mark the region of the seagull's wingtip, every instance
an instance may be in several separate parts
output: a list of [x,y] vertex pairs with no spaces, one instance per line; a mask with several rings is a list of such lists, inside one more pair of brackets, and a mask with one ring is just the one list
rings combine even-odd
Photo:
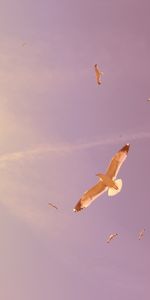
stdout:
[[120,149],[120,151],[128,153],[130,146],[129,142],[128,144],[127,144],[123,147]]

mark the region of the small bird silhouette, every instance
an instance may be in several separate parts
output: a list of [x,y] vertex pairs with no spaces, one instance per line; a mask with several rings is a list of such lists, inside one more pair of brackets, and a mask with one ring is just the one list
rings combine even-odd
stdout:
[[49,202],[48,205],[49,206],[54,207],[52,208],[58,209],[58,207]]
[[118,236],[118,233],[113,233],[115,234],[110,234],[107,240],[107,243],[111,243],[109,242],[113,239],[117,236]]
[[25,42],[24,42],[22,43],[22,47],[24,47],[28,44]]
[[140,241],[143,237],[145,232],[145,229],[143,229],[139,232],[138,237]]
[[95,70],[96,80],[96,81],[99,86],[102,82],[101,83],[101,78],[104,73],[101,71],[99,70],[101,69],[99,69],[97,64],[94,65]]

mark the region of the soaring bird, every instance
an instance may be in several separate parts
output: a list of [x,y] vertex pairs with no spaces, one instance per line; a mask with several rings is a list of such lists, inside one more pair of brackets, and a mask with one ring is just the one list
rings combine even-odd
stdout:
[[110,234],[107,240],[107,243],[111,243],[109,242],[113,239],[117,236],[118,236],[118,233],[113,233],[115,234]]
[[127,144],[117,152],[113,157],[107,170],[105,174],[97,173],[99,174],[95,175],[99,177],[99,182],[83,194],[82,196],[75,206],[73,210],[74,212],[78,212],[83,209],[88,207],[93,201],[103,193],[108,190],[108,196],[112,196],[115,195],[121,191],[122,185],[122,180],[120,179],[115,180],[120,168],[127,156],[129,149],[130,146],[131,145]]
[[54,207],[52,208],[58,209],[58,207],[49,202],[48,205],[49,206]]
[[22,47],[24,47],[28,44],[25,42],[24,42],[22,43]]
[[140,241],[143,237],[145,232],[145,229],[143,229],[139,232],[138,237]]
[[96,80],[97,84],[100,85],[101,83],[101,78],[104,73],[101,71],[99,70],[101,69],[99,69],[97,64],[94,65],[95,70]]

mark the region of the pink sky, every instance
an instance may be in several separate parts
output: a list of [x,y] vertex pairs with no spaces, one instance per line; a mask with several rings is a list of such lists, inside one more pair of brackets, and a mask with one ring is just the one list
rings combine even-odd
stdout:
[[[150,141],[150,103],[146,101],[150,96],[150,58],[150,20],[149,16],[150,6],[149,1],[123,0],[87,0],[73,1],[69,0],[19,1],[1,0],[0,7],[0,127],[1,148],[0,153],[0,234],[1,238],[0,263],[0,300],[73,300],[77,299],[130,300],[150,300],[149,284],[150,272],[149,248],[150,242],[149,193]],[[123,190],[115,197],[109,198],[105,193],[87,209],[77,215],[71,211],[81,194],[97,182],[96,173],[105,171],[112,156],[127,143],[131,144],[129,154],[119,174],[123,181]],[[104,73],[101,86],[96,85],[93,66],[97,62]],[[120,235],[109,244],[105,243],[108,235],[117,231]],[[138,231],[146,227],[144,240],[138,241]],[[59,206],[59,211],[48,208],[48,201]]]

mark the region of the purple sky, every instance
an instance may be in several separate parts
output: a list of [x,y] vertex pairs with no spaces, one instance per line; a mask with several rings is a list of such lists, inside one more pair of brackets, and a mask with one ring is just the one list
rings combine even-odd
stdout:
[[[149,282],[150,276],[150,263],[148,246],[150,245],[150,204],[149,200],[150,160],[150,103],[146,102],[150,95],[150,2],[133,0],[75,0],[32,0],[0,0],[0,137],[1,141],[0,160],[0,233],[1,238],[0,257],[0,300],[74,300],[78,299],[127,300],[150,300]],[[123,188],[120,194],[110,199],[105,193],[87,209],[77,215],[71,211],[84,191],[97,182],[96,173],[105,171],[111,158],[126,142],[131,144],[128,157],[120,171],[119,176],[123,181]],[[101,86],[96,85],[93,66],[96,62],[104,73]],[[108,234],[118,231],[119,235],[109,246],[106,242]],[[146,228],[144,240],[138,241],[138,230]],[[60,207],[58,211],[48,207],[48,201]]]

